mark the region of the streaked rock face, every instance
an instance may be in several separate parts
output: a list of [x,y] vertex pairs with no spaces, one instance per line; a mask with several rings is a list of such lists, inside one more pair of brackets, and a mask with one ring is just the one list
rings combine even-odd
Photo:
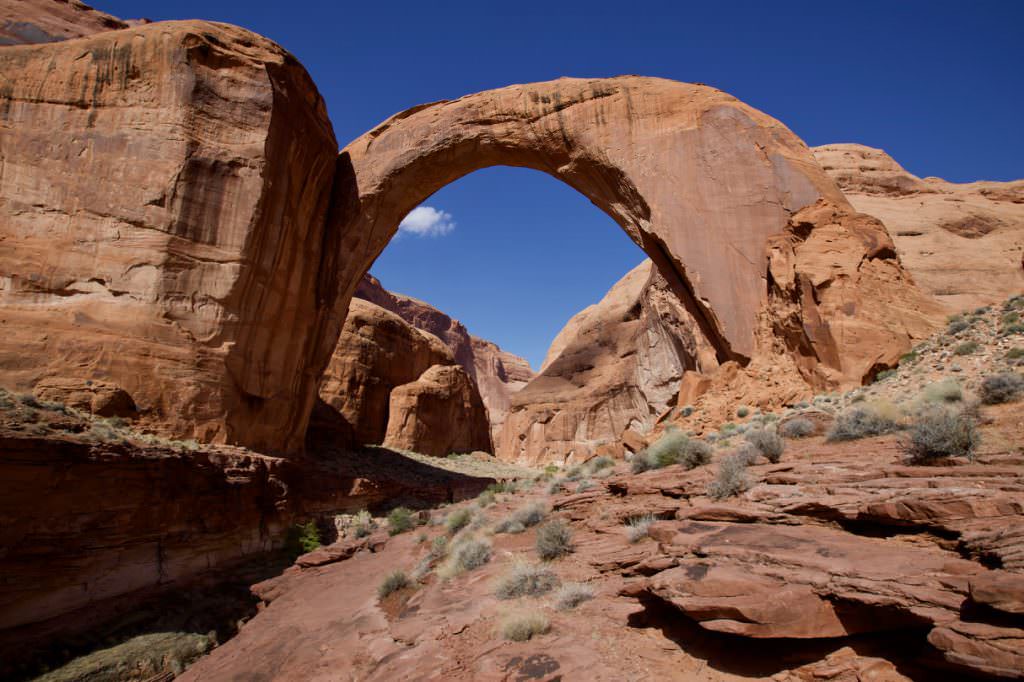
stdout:
[[56,42],[86,36],[105,31],[123,29],[146,21],[125,21],[95,9],[77,0],[6,0],[0,8],[0,46]]
[[[101,380],[131,396],[144,425],[174,436],[282,451],[299,450],[323,371],[334,353],[352,294],[407,212],[437,189],[471,171],[496,164],[534,167],[567,182],[608,213],[647,251],[713,351],[714,362],[749,360],[760,350],[769,239],[784,232],[793,213],[823,198],[844,211],[847,202],[801,141],[778,122],[715,89],[651,78],[571,79],[509,87],[411,109],[393,117],[338,152],[322,101],[305,71],[285,51],[261,37],[231,26],[199,22],[166,22],[45,45],[16,46],[0,49],[0,70],[9,75],[0,101],[4,171],[0,184],[4,249],[0,256],[0,376],[8,387],[26,391],[43,379]],[[807,362],[835,366],[834,349],[816,343]],[[794,312],[814,328],[822,312],[806,301]]]
[[240,28],[201,22],[166,22],[50,44],[0,48],[0,69],[5,77],[0,112],[4,172],[0,184],[3,248],[0,253],[0,375],[7,386],[26,390],[46,377],[106,381],[129,393],[148,423],[170,435],[216,442],[237,442],[263,449],[296,449],[300,444],[321,368],[310,368],[309,357],[330,306],[318,280],[326,213],[336,159],[336,144],[320,97],[304,69],[280,47]]
[[834,144],[813,148],[814,155],[827,173],[834,179],[857,210],[875,216],[885,223],[903,263],[923,290],[935,296],[952,311],[992,304],[1024,290],[1024,269],[1021,262],[1024,249],[1024,181],[953,183],[932,177],[921,179],[906,171],[884,151],[856,144]]

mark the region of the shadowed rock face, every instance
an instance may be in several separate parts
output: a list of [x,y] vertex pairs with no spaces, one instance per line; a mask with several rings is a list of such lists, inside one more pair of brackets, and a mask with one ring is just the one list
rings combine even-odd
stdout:
[[[492,342],[471,335],[463,324],[425,302],[386,290],[376,278],[366,273],[359,284],[354,299],[364,299],[394,313],[414,327],[422,330],[442,340],[452,352],[454,359],[475,382],[486,409],[494,440],[508,412],[512,394],[521,388],[534,376],[526,360],[505,351]],[[339,346],[344,342],[344,334]]]
[[[0,185],[5,250],[0,255],[0,366],[5,384],[23,391],[45,378],[103,380],[132,397],[144,423],[165,433],[268,450],[299,450],[323,371],[331,357],[355,288],[407,212],[440,187],[476,169],[499,164],[537,168],[573,186],[613,217],[650,256],[714,350],[717,362],[754,356],[765,301],[768,239],[783,232],[793,213],[823,198],[844,211],[848,203],[799,139],[777,121],[712,88],[651,78],[571,79],[515,86],[409,109],[355,140],[339,154],[320,96],[303,68],[279,46],[239,28],[204,22],[166,22],[51,44],[0,49],[0,69],[11,75],[0,97],[5,169]],[[804,298],[793,313],[816,328],[821,314],[813,298]],[[813,343],[809,363],[832,362],[837,348]]]
[[857,210],[875,216],[885,223],[903,263],[923,290],[933,295],[953,311],[992,304],[1024,290],[1024,269],[1021,262],[1024,249],[1024,181],[955,183],[932,177],[921,179],[909,173],[882,150],[855,144],[833,144],[813,148],[814,155],[827,173],[834,179]]

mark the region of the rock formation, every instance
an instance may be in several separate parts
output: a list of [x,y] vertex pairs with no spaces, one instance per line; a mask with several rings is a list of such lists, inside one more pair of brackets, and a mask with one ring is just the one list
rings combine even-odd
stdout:
[[398,387],[390,394],[390,412],[384,446],[401,450],[411,450],[425,454],[440,456],[455,453],[492,450],[489,425],[486,411],[475,384],[460,365],[435,365],[427,370],[415,381]]
[[[0,70],[11,75],[0,97],[0,122],[5,127],[4,173],[0,181],[1,236],[9,247],[0,252],[0,371],[5,385],[26,391],[45,378],[73,381],[103,380],[130,395],[144,424],[172,435],[288,452],[300,450],[323,372],[336,346],[352,296],[366,271],[409,211],[440,187],[473,170],[497,164],[534,167],[568,183],[608,213],[647,252],[721,361],[748,362],[760,346],[769,240],[785,232],[792,214],[822,199],[848,211],[848,203],[802,142],[777,121],[712,88],[651,78],[571,79],[509,87],[410,109],[395,116],[338,151],[321,99],[304,69],[279,46],[238,28],[203,22],[164,22],[55,43],[0,48]],[[834,366],[840,340],[819,334],[802,363]],[[805,297],[790,312],[813,329],[823,314],[812,297]],[[910,343],[900,327],[868,336],[897,344],[878,353],[895,356]],[[845,291],[863,300],[869,292]]]
[[857,210],[875,216],[885,223],[904,265],[923,289],[939,299],[953,312],[994,303],[1024,290],[1024,181],[955,183],[932,177],[921,179],[909,173],[882,150],[855,144],[834,144],[813,148],[814,155],[827,173],[833,178]]
[[488,414],[491,426],[492,440],[496,440],[498,431],[508,411],[511,395],[525,385],[534,375],[525,359],[502,350],[494,343],[471,335],[463,324],[429,304],[410,297],[388,291],[371,275],[367,274],[361,279],[354,298],[368,300],[397,315],[410,324],[442,340],[452,352],[455,360],[475,382]]
[[122,29],[145,22],[123,20],[95,9],[77,0],[6,0],[0,8],[0,46],[54,42],[81,37],[105,31]]
[[512,396],[511,410],[496,444],[497,454],[502,458],[529,464],[580,462],[601,453],[622,456],[620,441],[626,428],[645,434],[664,411],[674,404],[683,372],[701,366],[701,359],[715,367],[714,349],[699,333],[698,326],[650,260],[646,260],[614,285],[603,299],[574,316],[554,340],[540,372],[522,390]]
[[415,381],[433,365],[453,365],[454,360],[450,349],[436,337],[412,326],[396,315],[367,301],[355,299],[352,304],[336,349],[325,372],[319,395],[329,405],[338,411],[352,427],[357,444],[381,444],[388,429],[391,394],[396,387]]

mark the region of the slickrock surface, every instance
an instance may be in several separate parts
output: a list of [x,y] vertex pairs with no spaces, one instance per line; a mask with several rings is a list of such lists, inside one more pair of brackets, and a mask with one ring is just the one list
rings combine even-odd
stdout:
[[224,580],[242,560],[257,558],[283,545],[288,527],[301,520],[394,504],[435,505],[475,495],[494,479],[487,475],[467,475],[434,467],[387,450],[333,452],[330,443],[312,443],[319,459],[280,459],[229,447],[207,447],[145,436],[87,414],[0,392],[0,519],[0,577],[0,676],[7,680],[12,666],[47,649],[53,641],[77,644],[103,632],[107,620],[129,613],[140,599],[187,588],[197,580]]
[[457,365],[433,365],[414,381],[395,388],[390,394],[389,419],[384,445],[389,448],[413,451],[429,455],[442,456],[452,453],[464,453],[478,451],[489,452],[493,450],[486,410],[474,383],[462,367]]
[[[750,488],[738,497],[717,503],[704,494],[715,464],[688,471],[676,466],[636,475],[618,469],[610,476],[593,478],[590,489],[578,493],[572,481],[551,497],[540,491],[501,497],[497,505],[484,509],[483,530],[468,531],[493,542],[492,558],[484,567],[447,580],[428,573],[423,583],[381,603],[374,592],[385,574],[398,568],[410,573],[444,529],[430,530],[422,543],[410,533],[362,551],[348,540],[253,589],[269,605],[232,640],[187,671],[184,680],[225,680],[259,671],[273,678],[331,679],[342,669],[357,679],[552,679],[693,679],[858,680],[952,679],[968,675],[1019,678],[1024,670],[1024,623],[1020,622],[1024,548],[1024,456],[996,445],[993,427],[1023,433],[1014,406],[985,408],[987,447],[975,462],[933,467],[908,466],[893,435],[834,446],[817,437],[791,443],[780,464],[757,463],[748,469]],[[585,582],[595,595],[572,611],[556,610],[554,593],[505,601],[495,598],[495,583],[517,561],[537,562],[533,528],[520,535],[490,534],[485,530],[531,500],[544,502],[573,529],[574,554],[547,564],[561,582]],[[500,625],[506,614],[536,610],[549,618],[551,630],[522,644],[501,640]],[[646,536],[631,544],[626,521],[648,514],[656,516]]]
[[812,149],[817,160],[838,185],[856,209],[882,219],[891,234],[904,265],[923,289],[936,297],[953,311],[994,303],[1024,289],[1024,181],[955,183],[932,177],[921,179],[909,173],[884,151],[856,144],[831,144]]
[[586,308],[569,321],[553,342],[541,372],[512,397],[512,407],[496,445],[499,458],[533,464],[580,462],[603,452],[622,457],[621,435],[627,428],[646,434],[660,415],[674,403],[683,371],[697,367],[700,356],[714,365],[714,350],[699,332],[699,327],[649,259],[622,278],[598,304]]
[[[355,294],[355,299],[364,299],[394,313],[416,328],[421,329],[441,339],[451,350],[455,360],[474,380],[487,410],[493,441],[508,412],[512,394],[524,386],[534,375],[526,360],[502,350],[494,343],[471,335],[463,324],[425,302],[386,290],[376,278],[368,274],[361,279]],[[344,333],[338,344],[344,343]]]
[[0,46],[55,42],[89,35],[101,32],[127,28],[140,22],[122,20],[93,8],[77,0],[5,0],[0,7]]

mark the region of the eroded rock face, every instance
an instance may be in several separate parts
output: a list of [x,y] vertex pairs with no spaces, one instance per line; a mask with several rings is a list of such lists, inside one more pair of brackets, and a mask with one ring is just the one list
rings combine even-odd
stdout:
[[[799,140],[779,122],[714,89],[652,78],[572,79],[509,87],[411,109],[393,117],[337,153],[322,101],[305,71],[281,48],[240,28],[201,22],[167,22],[43,45],[7,47],[0,52],[0,70],[10,75],[0,108],[5,134],[0,199],[6,248],[0,256],[0,367],[5,385],[25,391],[46,377],[106,381],[129,393],[147,425],[176,436],[289,452],[300,449],[324,368],[328,365],[357,284],[409,211],[437,189],[473,170],[497,164],[532,167],[550,173],[581,192],[615,219],[650,256],[721,361],[750,359],[759,346],[769,239],[784,232],[793,213],[824,198],[843,210],[846,200]],[[810,363],[836,364],[817,342]],[[804,305],[809,328],[822,326]]]
[[97,10],[77,0],[6,0],[0,8],[0,46],[56,42],[85,36],[105,31],[123,29],[140,22],[129,22]]
[[1024,251],[1024,181],[955,183],[932,177],[921,179],[909,173],[884,151],[856,144],[834,144],[813,148],[814,155],[827,173],[834,179],[857,210],[875,216],[885,223],[903,263],[923,290],[935,296],[951,310],[956,311],[995,303],[1024,290],[1022,255]]
[[512,394],[522,388],[534,375],[526,360],[505,351],[492,342],[471,335],[462,323],[425,302],[386,290],[376,278],[368,274],[361,279],[354,298],[364,299],[396,314],[413,326],[441,339],[450,349],[455,360],[475,382],[486,409],[491,426],[492,440],[496,439],[498,431],[508,411]]
[[336,163],[337,146],[321,98],[305,70],[286,51],[262,37],[232,26],[200,22],[165,22],[49,44],[0,48],[0,70],[6,79],[0,100],[4,172],[0,184],[3,248],[0,253],[0,375],[5,386],[25,391],[47,377],[106,381],[127,392],[151,425],[178,437],[290,450],[300,447],[326,353],[317,367],[309,361],[333,302],[320,280],[323,230]]
[[388,429],[392,391],[397,387],[415,381],[433,365],[450,365],[454,363],[452,352],[439,338],[414,327],[398,316],[376,305],[360,299],[354,298],[335,352],[325,372],[319,395],[329,405],[338,411],[353,428],[357,444],[381,444]]
[[701,360],[715,364],[715,353],[686,309],[670,289],[649,259],[630,272],[598,303],[578,313],[555,338],[541,372],[512,398],[511,410],[497,444],[497,454],[505,459],[531,464],[585,460],[599,453],[622,455],[620,440],[625,429],[647,433],[658,416],[674,404],[683,371],[699,366]]
[[473,381],[460,365],[435,365],[424,372],[416,381],[399,386],[391,392],[389,418],[384,445],[391,448],[414,451],[437,456],[478,451],[490,452],[492,448],[486,410]]

